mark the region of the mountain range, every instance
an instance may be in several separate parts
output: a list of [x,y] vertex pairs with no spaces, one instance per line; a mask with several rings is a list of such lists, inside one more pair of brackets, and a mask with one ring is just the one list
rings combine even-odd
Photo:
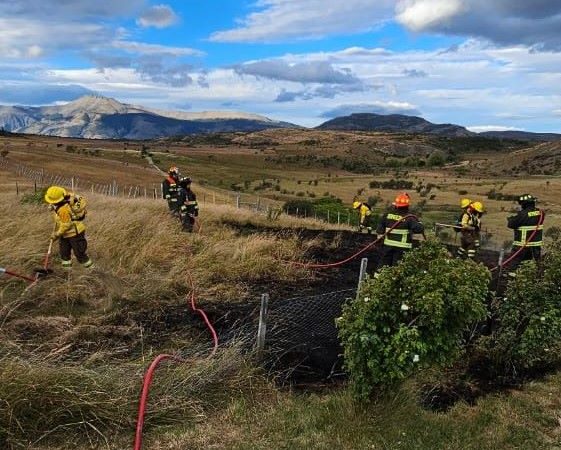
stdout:
[[[147,139],[183,135],[224,132],[251,132],[277,128],[303,128],[291,123],[276,121],[261,115],[232,111],[187,112],[153,109],[122,103],[114,99],[96,95],[86,95],[74,101],[62,105],[33,107],[29,106],[0,106],[0,128],[8,132],[57,136],[102,139]],[[492,131],[477,134],[459,125],[451,124],[434,124],[420,117],[397,114],[385,115],[370,113],[358,113],[347,116],[334,118],[316,127],[317,130],[364,131],[398,133],[427,134],[449,137],[464,137],[481,136],[489,138],[512,139],[527,141],[550,141],[561,140],[561,134],[549,133],[532,133],[520,131]]]
[[202,133],[241,131],[257,131],[272,128],[297,127],[296,125],[272,120],[261,115],[230,111],[185,112],[157,110],[121,103],[114,99],[93,95],[87,95],[64,105],[35,107],[23,106],[0,106],[0,129],[16,133],[100,139],[148,139],[178,135]]

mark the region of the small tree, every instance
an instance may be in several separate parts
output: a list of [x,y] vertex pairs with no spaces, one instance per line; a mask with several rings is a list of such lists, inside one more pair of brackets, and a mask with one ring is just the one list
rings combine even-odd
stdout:
[[487,312],[484,303],[488,292],[489,272],[484,266],[472,262],[452,258],[444,247],[436,241],[427,241],[419,248],[407,254],[397,267],[382,269],[377,277],[368,279],[363,285],[357,299],[345,305],[342,316],[338,321],[339,334],[344,348],[345,365],[350,374],[353,391],[360,400],[368,399],[372,394],[392,387],[406,378],[419,368],[451,364],[461,353],[463,346],[463,334],[469,325],[484,318]]

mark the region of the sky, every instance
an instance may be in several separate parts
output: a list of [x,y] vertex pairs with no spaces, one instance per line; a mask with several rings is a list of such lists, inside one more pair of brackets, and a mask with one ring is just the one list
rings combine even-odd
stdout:
[[111,97],[126,103],[155,108],[190,111],[233,110],[255,113],[305,126],[315,126],[331,118],[356,112],[416,114],[436,123],[458,123],[474,131],[499,130],[521,130],[541,132],[561,132],[561,0],[317,0],[178,0],[162,2],[147,0],[0,0],[0,104],[44,105],[67,102],[89,93]]

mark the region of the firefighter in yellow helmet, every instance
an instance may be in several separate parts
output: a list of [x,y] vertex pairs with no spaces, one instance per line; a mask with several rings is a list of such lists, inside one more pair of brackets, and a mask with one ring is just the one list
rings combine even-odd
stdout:
[[55,223],[55,230],[51,236],[51,240],[59,240],[59,250],[63,269],[70,269],[72,266],[72,252],[80,264],[87,268],[93,267],[93,263],[87,254],[87,247],[88,245],[85,233],[86,229],[84,222],[86,215],[86,200],[82,197],[73,193],[68,192],[62,187],[56,186],[52,186],[47,189],[44,199],[50,206]]
[[359,232],[361,232],[365,229],[369,235],[373,230],[371,225],[372,213],[372,208],[368,203],[355,200],[353,203],[353,208],[359,212]]
[[459,225],[461,236],[461,244],[457,251],[458,258],[464,258],[466,257],[471,259],[475,258],[478,246],[481,224],[481,220],[480,218],[484,211],[483,203],[479,202],[472,202],[467,207],[461,217]]
[[485,209],[483,203],[479,201],[475,201],[472,205],[475,212],[474,214],[477,216],[478,221],[475,232],[475,244],[476,252],[478,251],[481,245],[481,235],[482,221],[482,217],[485,212]]

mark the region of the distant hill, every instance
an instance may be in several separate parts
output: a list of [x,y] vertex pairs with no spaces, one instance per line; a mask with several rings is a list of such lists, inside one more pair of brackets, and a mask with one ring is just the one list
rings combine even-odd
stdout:
[[561,140],[561,134],[551,133],[536,133],[520,131],[490,131],[488,132],[483,132],[478,134],[481,136],[502,139],[518,140],[527,141],[533,141],[550,142],[557,141]]
[[451,124],[434,124],[420,117],[397,114],[383,115],[372,113],[358,113],[347,116],[334,118],[318,126],[317,129],[322,130],[368,131],[392,132],[407,133],[423,133],[451,137],[476,136],[476,133],[471,132],[462,126]]
[[292,124],[273,120],[266,117],[248,113],[229,111],[184,112],[156,110],[121,103],[114,99],[101,96],[88,95],[66,104],[58,106],[31,107],[27,106],[0,106],[0,129],[11,132],[68,137],[93,138],[98,139],[110,138],[135,139],[149,139],[184,134],[242,131],[257,131],[273,128],[298,127]]

